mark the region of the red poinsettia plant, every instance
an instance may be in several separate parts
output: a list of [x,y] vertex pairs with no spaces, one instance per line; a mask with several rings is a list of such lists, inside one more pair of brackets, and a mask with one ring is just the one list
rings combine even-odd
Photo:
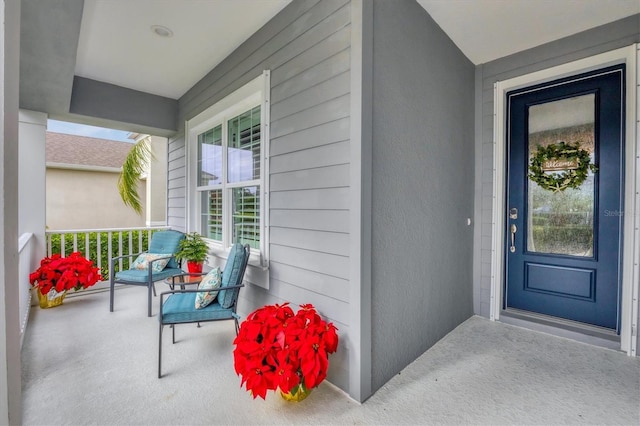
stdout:
[[30,274],[29,279],[32,286],[38,288],[42,294],[47,294],[52,289],[59,293],[73,289],[77,290],[90,287],[102,279],[101,275],[98,268],[94,266],[93,262],[87,259],[79,252],[73,252],[68,257],[63,257],[59,254],[54,254],[50,257],[46,257],[41,260],[39,268]]
[[323,320],[311,304],[302,304],[296,314],[286,302],[282,305],[267,305],[251,313],[241,325],[238,335],[234,341],[234,364],[236,373],[242,377],[241,386],[245,385],[247,390],[251,392],[254,399],[258,396],[265,399],[267,390],[275,390],[279,388],[281,392],[294,394],[300,390],[309,390],[317,386],[325,379],[329,365],[328,355],[336,351],[338,343],[337,327]]

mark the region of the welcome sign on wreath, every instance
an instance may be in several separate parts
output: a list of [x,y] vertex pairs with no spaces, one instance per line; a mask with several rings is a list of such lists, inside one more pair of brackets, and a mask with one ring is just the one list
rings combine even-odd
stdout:
[[530,160],[528,177],[542,188],[556,192],[564,191],[568,188],[577,188],[587,179],[589,171],[596,172],[598,168],[591,161],[589,152],[587,150],[580,148],[579,143],[573,144],[561,141],[556,144],[550,144],[545,147],[538,145],[537,150]]

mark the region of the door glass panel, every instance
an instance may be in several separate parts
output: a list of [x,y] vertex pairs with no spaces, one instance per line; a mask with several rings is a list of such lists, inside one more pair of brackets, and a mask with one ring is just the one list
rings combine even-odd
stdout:
[[[589,170],[586,180],[577,188],[568,188],[556,191],[543,188],[528,178],[528,186],[527,251],[534,252],[589,257],[593,257],[594,237],[594,196],[595,192],[593,172]],[[595,94],[588,94],[529,107],[528,116],[528,141],[529,163],[539,147],[545,147],[563,141],[568,144],[577,145],[590,154],[591,163],[594,164],[595,136]],[[546,166],[544,173],[558,176],[576,165],[557,160],[556,167]]]

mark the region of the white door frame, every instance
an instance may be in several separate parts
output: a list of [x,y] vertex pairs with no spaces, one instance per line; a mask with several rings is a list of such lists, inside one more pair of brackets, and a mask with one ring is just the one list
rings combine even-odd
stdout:
[[580,60],[499,82],[494,83],[493,200],[492,237],[493,244],[492,256],[490,314],[491,320],[499,320],[502,305],[504,282],[504,232],[506,225],[505,205],[506,201],[505,189],[506,175],[506,137],[505,132],[506,108],[505,99],[508,91],[573,75],[617,64],[626,64],[625,162],[623,220],[623,255],[620,349],[631,356],[636,356],[639,304],[638,299],[640,272],[640,266],[637,260],[640,256],[640,178],[640,159],[637,154],[640,153],[640,117],[636,99],[640,99],[640,89],[637,85],[640,57],[640,44],[636,44]]

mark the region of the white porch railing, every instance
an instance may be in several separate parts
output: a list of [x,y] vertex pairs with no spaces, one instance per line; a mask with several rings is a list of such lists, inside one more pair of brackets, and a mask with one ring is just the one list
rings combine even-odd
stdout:
[[[153,232],[170,228],[164,227],[112,228],[100,229],[58,230],[46,230],[47,257],[59,252],[63,257],[73,252],[79,251],[88,259],[93,261],[100,270],[104,278],[108,277],[109,261],[112,257],[127,255],[146,251]],[[128,267],[128,262],[133,260],[126,260],[120,259],[119,268]]]

